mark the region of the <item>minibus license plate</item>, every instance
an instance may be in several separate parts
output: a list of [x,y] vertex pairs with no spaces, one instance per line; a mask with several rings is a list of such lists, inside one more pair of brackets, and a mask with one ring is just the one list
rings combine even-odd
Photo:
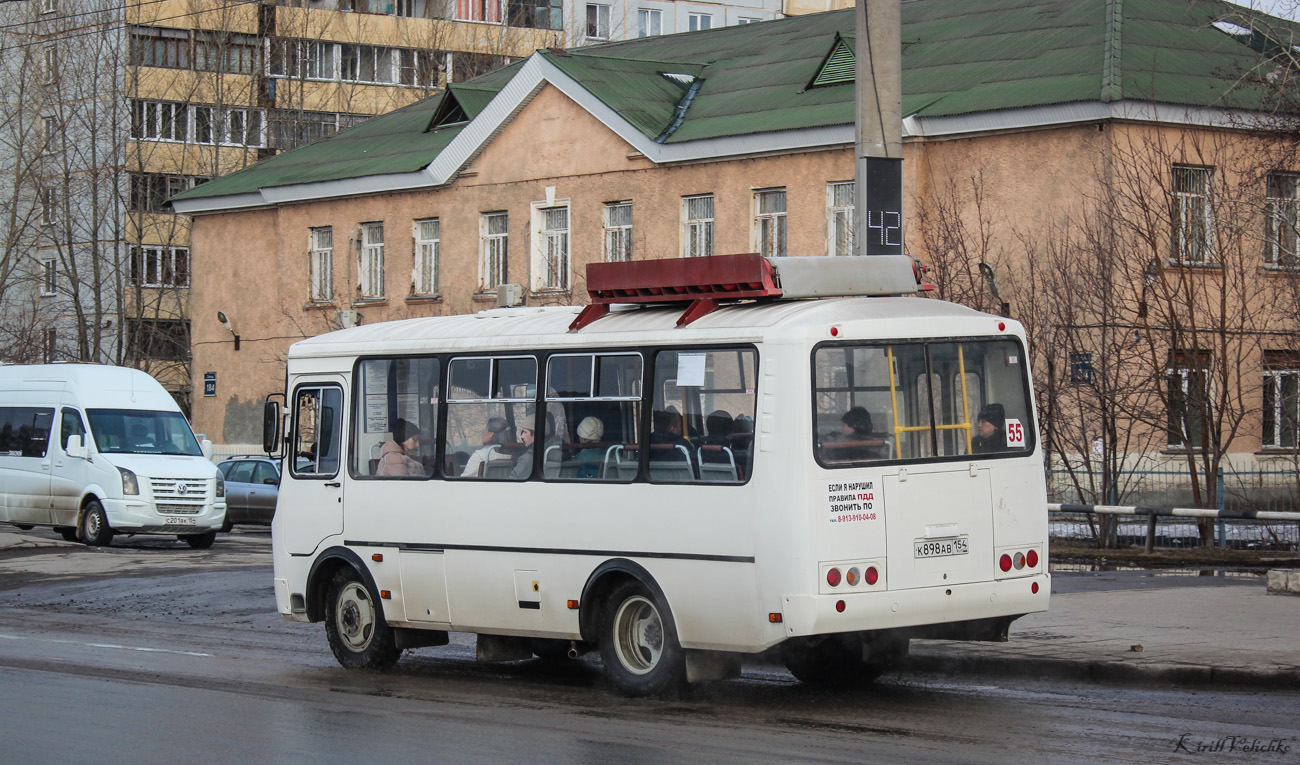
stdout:
[[192,517],[166,517],[164,520],[165,525],[176,526],[196,526],[196,519]]
[[915,558],[928,558],[968,554],[968,537],[960,537],[958,538],[937,540],[917,541],[914,546]]

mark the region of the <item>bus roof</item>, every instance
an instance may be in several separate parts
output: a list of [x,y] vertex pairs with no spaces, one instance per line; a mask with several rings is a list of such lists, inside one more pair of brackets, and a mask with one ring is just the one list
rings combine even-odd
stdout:
[[802,338],[838,325],[846,338],[875,338],[1022,333],[1019,323],[943,301],[913,297],[856,297],[762,302],[724,306],[686,326],[677,327],[681,306],[622,306],[577,332],[567,330],[581,307],[568,306],[491,309],[474,314],[396,320],[332,332],[300,341],[291,346],[290,358],[366,355],[372,353],[423,353],[439,351],[477,351],[544,348],[555,349],[601,346],[635,346],[640,344],[754,342],[785,337]]

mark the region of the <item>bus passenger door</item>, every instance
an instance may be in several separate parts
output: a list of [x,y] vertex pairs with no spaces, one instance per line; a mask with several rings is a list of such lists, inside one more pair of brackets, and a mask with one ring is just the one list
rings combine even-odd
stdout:
[[329,536],[342,533],[344,490],[343,482],[344,408],[344,387],[342,377],[331,376],[325,379],[299,383],[289,401],[292,417],[289,445],[285,459],[290,479],[281,484],[275,521],[286,550],[291,554],[310,554]]

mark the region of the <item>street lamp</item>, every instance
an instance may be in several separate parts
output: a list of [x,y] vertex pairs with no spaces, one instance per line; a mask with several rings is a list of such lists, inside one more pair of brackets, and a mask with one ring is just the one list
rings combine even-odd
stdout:
[[234,339],[234,351],[240,351],[240,336],[234,328],[232,323],[223,311],[218,311],[217,315],[217,319],[226,329],[230,331]]

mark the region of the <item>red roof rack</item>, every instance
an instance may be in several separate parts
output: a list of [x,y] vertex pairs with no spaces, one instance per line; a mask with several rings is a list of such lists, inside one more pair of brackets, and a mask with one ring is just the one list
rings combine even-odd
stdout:
[[776,284],[771,263],[756,252],[698,258],[682,258],[610,263],[592,263],[587,266],[587,287],[591,300],[570,326],[571,331],[579,330],[607,314],[612,303],[637,303],[692,302],[679,320],[677,326],[688,324],[715,309],[719,300],[746,299],[782,296],[781,288]]
[[676,323],[680,328],[714,311],[722,301],[749,299],[807,298],[852,295],[893,295],[913,293],[922,289],[919,264],[909,256],[833,257],[821,256],[766,258],[754,252],[706,257],[665,259],[611,263],[594,263],[587,265],[587,287],[591,301],[570,324],[570,331],[578,331],[608,314],[613,303],[690,303]]

